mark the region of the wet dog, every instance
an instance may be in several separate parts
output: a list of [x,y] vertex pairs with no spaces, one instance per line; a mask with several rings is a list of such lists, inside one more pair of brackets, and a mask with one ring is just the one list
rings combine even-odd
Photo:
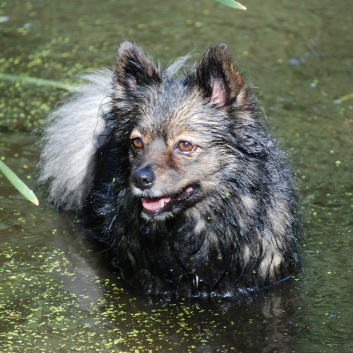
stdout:
[[125,280],[132,286],[152,295],[185,297],[234,296],[241,292],[255,290],[275,284],[297,271],[299,264],[296,246],[300,222],[298,200],[290,173],[284,164],[284,156],[261,123],[252,90],[246,87],[243,75],[234,69],[227,45],[219,44],[211,47],[193,68],[185,68],[183,77],[174,77],[180,63],[176,62],[165,70],[151,60],[141,49],[131,42],[123,42],[119,49],[114,72],[102,71],[87,76],[88,83],[79,86],[71,98],[51,114],[45,131],[40,181],[50,181],[49,200],[62,210],[77,212],[97,239],[104,243]]

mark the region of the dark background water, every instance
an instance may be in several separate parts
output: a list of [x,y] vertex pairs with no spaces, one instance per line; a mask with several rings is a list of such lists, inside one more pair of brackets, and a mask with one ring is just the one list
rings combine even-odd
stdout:
[[0,157],[28,183],[40,197],[41,205],[36,208],[23,199],[4,178],[0,178],[0,352],[169,352],[353,352],[353,99],[337,100],[353,92],[353,49],[352,4],[347,0],[275,1],[243,0],[247,12],[230,9],[210,0],[195,1],[115,0],[55,1],[46,0],[28,1],[13,0],[0,2],[0,72],[15,75],[25,75],[73,84],[78,83],[77,74],[96,68],[113,66],[118,44],[125,39],[133,40],[161,61],[165,65],[172,59],[193,51],[195,61],[212,43],[227,42],[230,47],[237,67],[246,73],[249,84],[257,88],[260,103],[283,147],[288,150],[294,169],[298,171],[299,184],[305,215],[305,240],[302,248],[303,270],[294,280],[260,294],[250,303],[235,303],[223,301],[216,303],[154,303],[125,287],[116,274],[102,264],[74,230],[71,221],[45,205],[45,193],[35,183],[39,133],[34,131],[57,102],[68,93],[63,89],[21,81],[0,80]]

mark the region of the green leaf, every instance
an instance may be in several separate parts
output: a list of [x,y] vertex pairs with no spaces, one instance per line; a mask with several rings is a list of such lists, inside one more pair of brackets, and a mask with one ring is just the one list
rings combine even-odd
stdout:
[[2,73],[0,73],[0,79],[18,82],[22,82],[30,84],[32,84],[40,86],[49,86],[66,90],[71,90],[74,86],[58,81],[50,80],[22,75],[17,75]]
[[228,6],[232,8],[244,10],[247,8],[238,2],[233,0],[215,0],[218,2],[224,5]]
[[8,168],[4,162],[0,160],[0,170],[4,175],[13,185],[25,198],[37,206],[39,205],[39,202],[33,191],[28,188],[17,176],[10,168]]

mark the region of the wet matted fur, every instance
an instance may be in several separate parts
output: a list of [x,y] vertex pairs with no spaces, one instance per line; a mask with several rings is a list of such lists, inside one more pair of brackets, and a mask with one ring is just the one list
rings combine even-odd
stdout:
[[140,48],[130,42],[123,42],[119,49],[114,73],[103,71],[86,76],[88,83],[80,86],[69,101],[52,113],[44,138],[44,147],[41,160],[41,181],[50,181],[49,198],[58,208],[79,213],[96,238],[105,243],[114,263],[120,270],[123,278],[132,286],[152,295],[195,297],[220,296],[235,296],[240,292],[259,289],[276,283],[296,272],[299,265],[296,245],[300,222],[298,200],[290,173],[283,162],[284,157],[260,121],[252,91],[245,86],[243,76],[233,67],[229,50],[225,44],[219,44],[210,48],[193,68],[187,69],[183,77],[175,78],[171,69],[164,70],[149,59]]

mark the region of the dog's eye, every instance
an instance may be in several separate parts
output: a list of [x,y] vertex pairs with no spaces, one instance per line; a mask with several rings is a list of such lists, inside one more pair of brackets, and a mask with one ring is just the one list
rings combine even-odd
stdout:
[[197,148],[193,144],[187,141],[180,141],[177,146],[180,151],[186,153],[194,151]]
[[137,137],[137,138],[132,139],[132,143],[133,147],[137,148],[135,149],[139,149],[143,148],[143,143],[141,138]]

